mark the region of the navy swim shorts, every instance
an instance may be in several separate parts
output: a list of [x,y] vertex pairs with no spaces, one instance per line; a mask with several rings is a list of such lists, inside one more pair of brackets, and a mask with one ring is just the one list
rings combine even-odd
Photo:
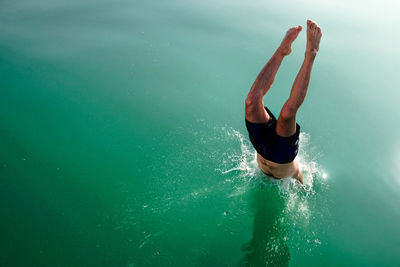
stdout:
[[293,161],[297,155],[298,151],[298,147],[300,130],[300,126],[296,122],[296,132],[293,136],[287,137],[283,137],[278,135],[275,130],[277,121],[275,117],[269,109],[266,106],[265,109],[270,116],[270,120],[266,123],[253,123],[246,120],[246,127],[249,133],[249,138],[255,149],[262,157],[270,161],[277,163],[289,163]]

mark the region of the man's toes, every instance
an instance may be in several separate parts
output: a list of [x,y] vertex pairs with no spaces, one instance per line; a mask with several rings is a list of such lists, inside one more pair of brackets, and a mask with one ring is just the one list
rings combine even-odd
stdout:
[[287,34],[290,34],[296,30],[295,27],[291,27],[293,28],[289,28],[287,31]]

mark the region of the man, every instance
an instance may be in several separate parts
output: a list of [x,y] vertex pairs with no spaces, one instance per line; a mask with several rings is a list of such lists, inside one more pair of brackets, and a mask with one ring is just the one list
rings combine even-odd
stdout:
[[302,175],[295,157],[297,157],[300,127],[296,122],[296,114],[306,95],[313,63],[319,48],[319,43],[322,35],[320,27],[313,21],[307,19],[307,43],[304,61],[292,87],[290,95],[288,99],[283,106],[277,120],[270,110],[264,106],[263,97],[271,87],[278,69],[284,57],[290,54],[291,50],[291,45],[298,35],[302,28],[301,26],[290,28],[287,32],[284,38],[276,52],[261,71],[250,90],[245,102],[246,105],[245,110],[246,126],[252,143],[257,152],[257,157],[258,165],[265,174],[279,179],[289,177],[297,179],[302,183]]

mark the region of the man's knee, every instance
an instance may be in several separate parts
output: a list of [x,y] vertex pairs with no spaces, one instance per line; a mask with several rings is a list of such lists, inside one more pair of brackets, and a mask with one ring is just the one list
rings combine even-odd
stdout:
[[263,106],[262,100],[251,98],[252,97],[247,97],[245,101],[245,103],[246,113],[250,113],[253,112]]
[[247,97],[245,100],[245,104],[246,108],[252,106],[254,104],[254,100],[252,99],[250,98],[252,97]]
[[261,98],[257,96],[251,95],[249,94],[246,99],[245,102],[246,107],[252,108],[253,107],[257,107],[263,106],[263,103],[262,98]]
[[280,116],[283,120],[290,120],[294,118],[295,118],[297,112],[297,108],[293,105],[287,102],[286,102],[283,107],[281,111]]

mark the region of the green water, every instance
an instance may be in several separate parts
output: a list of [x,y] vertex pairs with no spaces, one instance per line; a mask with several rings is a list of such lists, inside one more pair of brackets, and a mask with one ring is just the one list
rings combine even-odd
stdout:
[[[397,1],[343,1],[140,1],[18,1],[2,0],[0,5],[0,252],[1,266],[298,266],[400,266],[400,260],[400,197],[399,84],[398,74],[400,57],[397,47],[400,40]],[[304,24],[308,17],[317,21],[323,29],[320,51],[315,63],[307,98],[298,115],[302,130],[299,158],[305,181],[304,189],[291,180],[281,181],[266,179],[256,167],[254,150],[249,143],[244,124],[244,100],[255,77],[274,51],[289,26]],[[265,102],[277,116],[287,96],[304,56],[305,36],[304,30],[294,44],[292,54],[284,60]]]

